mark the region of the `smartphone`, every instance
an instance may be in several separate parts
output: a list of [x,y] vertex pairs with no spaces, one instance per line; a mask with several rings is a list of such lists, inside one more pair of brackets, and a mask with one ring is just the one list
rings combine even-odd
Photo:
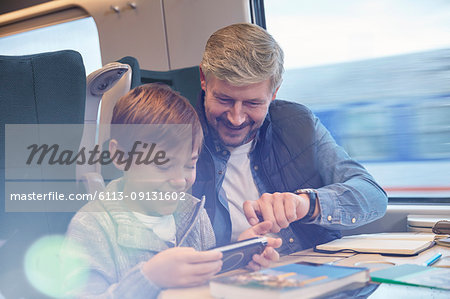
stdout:
[[253,238],[237,242],[227,245],[210,249],[219,251],[223,253],[222,261],[223,261],[222,269],[216,274],[219,274],[247,266],[250,261],[251,261],[254,254],[261,254],[264,250],[267,245],[267,237],[256,237]]

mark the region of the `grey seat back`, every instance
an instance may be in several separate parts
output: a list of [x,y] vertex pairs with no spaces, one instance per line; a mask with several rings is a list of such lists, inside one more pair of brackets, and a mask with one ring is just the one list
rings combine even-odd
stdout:
[[[43,295],[38,294],[27,282],[23,269],[24,254],[31,244],[43,236],[50,234],[64,234],[73,213],[18,212],[10,213],[5,213],[5,136],[5,124],[82,124],[84,120],[84,112],[86,85],[86,77],[82,57],[78,52],[67,50],[61,51],[22,56],[0,56],[0,205],[0,242],[4,245],[0,246],[0,292],[7,298],[38,298]],[[81,140],[81,135],[71,137],[75,140]]]

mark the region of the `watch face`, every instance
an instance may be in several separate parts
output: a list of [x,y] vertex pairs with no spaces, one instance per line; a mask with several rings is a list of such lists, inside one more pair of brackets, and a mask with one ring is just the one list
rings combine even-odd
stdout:
[[299,194],[306,194],[315,193],[315,190],[313,189],[307,188],[309,189],[299,189],[294,192],[294,193]]

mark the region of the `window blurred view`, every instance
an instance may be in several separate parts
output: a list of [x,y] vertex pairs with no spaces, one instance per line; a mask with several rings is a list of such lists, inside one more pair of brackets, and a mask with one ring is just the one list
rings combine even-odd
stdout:
[[264,0],[267,29],[281,45],[285,53],[285,76],[277,98],[299,102],[310,107],[332,134],[338,143],[344,147],[351,156],[362,163],[392,197],[450,197],[450,1],[402,0],[349,0],[345,1],[323,0]]
[[0,38],[0,55],[24,55],[61,50],[70,49],[77,51],[82,55],[87,75],[88,74],[102,67],[99,39],[97,28],[94,19],[91,17],[81,19],[58,24]]

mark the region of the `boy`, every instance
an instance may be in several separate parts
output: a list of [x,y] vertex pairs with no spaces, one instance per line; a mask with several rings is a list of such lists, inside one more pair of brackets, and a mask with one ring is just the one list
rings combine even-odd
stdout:
[[[196,164],[203,138],[201,126],[195,111],[186,99],[165,85],[155,83],[137,87],[120,99],[114,108],[111,126],[110,154],[116,167],[123,170],[123,177],[111,182],[103,194],[103,198],[113,198],[117,200],[99,200],[89,203],[78,212],[72,220],[67,233],[68,241],[77,243],[85,250],[77,254],[88,266],[73,275],[69,284],[87,272],[84,287],[72,287],[76,296],[93,296],[125,298],[156,297],[163,288],[192,286],[204,283],[222,268],[221,253],[216,251],[204,251],[215,246],[215,236],[204,207],[204,200],[198,200],[187,193],[195,180]],[[278,259],[278,253],[273,249],[281,246],[281,239],[269,239],[269,245],[261,255],[255,255],[248,267],[256,269]],[[264,234],[270,230],[271,222],[264,222],[242,233],[240,240]]]

